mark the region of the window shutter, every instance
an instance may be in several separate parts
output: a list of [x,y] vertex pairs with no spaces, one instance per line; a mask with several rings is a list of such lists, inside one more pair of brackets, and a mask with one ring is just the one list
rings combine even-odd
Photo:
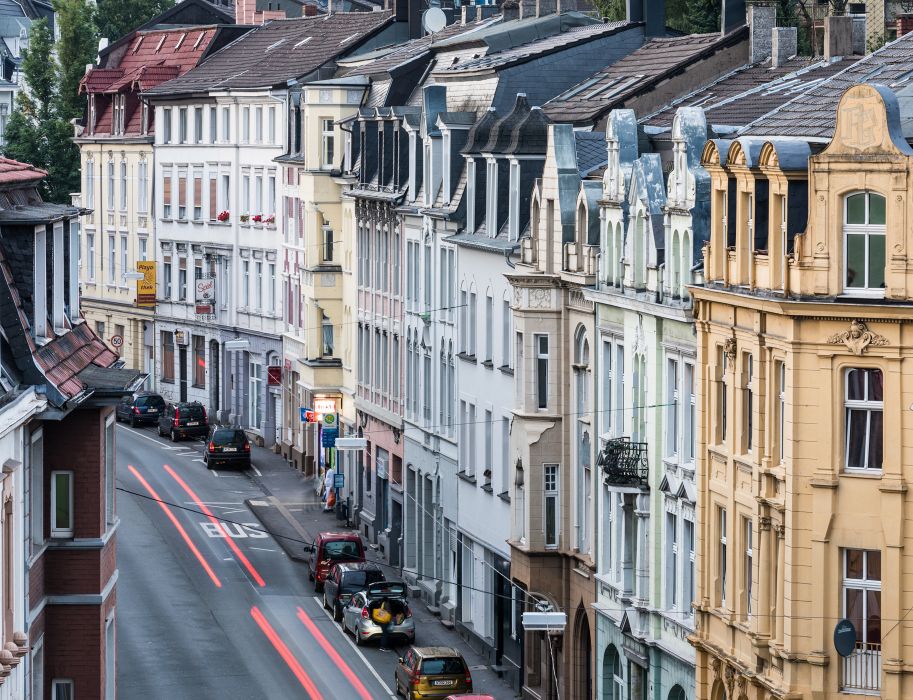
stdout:
[[193,187],[194,207],[202,207],[202,177],[194,176]]
[[166,205],[170,205],[172,198],[172,179],[170,174],[166,174],[164,178],[163,185],[163,198]]
[[178,181],[179,185],[179,190],[178,194],[179,202],[179,206],[183,207],[186,206],[187,182],[186,176],[181,176]]
[[210,220],[216,220],[218,214],[217,185],[217,180],[214,178],[210,178],[209,183],[209,216]]

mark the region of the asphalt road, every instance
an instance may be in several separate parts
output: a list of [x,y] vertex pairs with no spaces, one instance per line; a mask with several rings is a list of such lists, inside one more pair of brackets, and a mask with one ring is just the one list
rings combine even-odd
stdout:
[[118,689],[120,697],[139,700],[302,698],[352,700],[390,699],[396,654],[369,647],[361,651],[324,612],[301,564],[291,561],[243,503],[264,493],[247,474],[221,470],[210,472],[202,462],[203,443],[197,441],[172,444],[150,428],[133,429],[118,424],[118,488],[117,503],[120,520],[117,551],[119,571],[117,598]]

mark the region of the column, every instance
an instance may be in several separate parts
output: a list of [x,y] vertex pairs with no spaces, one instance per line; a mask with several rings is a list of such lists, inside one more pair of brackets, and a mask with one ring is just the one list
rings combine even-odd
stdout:
[[774,574],[776,585],[776,598],[774,614],[775,616],[775,638],[778,644],[783,645],[784,641],[784,589],[785,567],[785,528],[782,524],[776,527],[777,539],[777,565]]
[[649,565],[648,546],[649,518],[650,514],[649,505],[649,494],[638,494],[635,515],[637,519],[637,551],[635,567],[636,586],[635,595],[640,605],[647,606],[649,599]]
[[771,627],[770,620],[772,609],[770,591],[771,585],[770,570],[776,571],[775,564],[777,553],[773,546],[775,540],[772,536],[771,521],[769,517],[763,516],[759,518],[760,544],[760,554],[758,572],[758,613],[756,617],[757,633],[760,637],[769,639],[771,634]]

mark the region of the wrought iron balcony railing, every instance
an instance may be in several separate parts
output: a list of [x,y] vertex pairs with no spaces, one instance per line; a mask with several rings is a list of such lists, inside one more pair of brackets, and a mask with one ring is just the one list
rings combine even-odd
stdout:
[[603,478],[606,485],[647,487],[649,480],[649,471],[647,455],[647,444],[642,442],[632,442],[627,436],[608,440],[600,452],[596,464],[603,471]]
[[842,660],[842,689],[848,692],[878,695],[881,688],[881,644],[860,643],[852,654]]

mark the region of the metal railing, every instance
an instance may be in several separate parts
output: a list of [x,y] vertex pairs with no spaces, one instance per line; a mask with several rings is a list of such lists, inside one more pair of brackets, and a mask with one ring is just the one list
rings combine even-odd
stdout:
[[849,656],[842,659],[842,670],[841,689],[866,694],[879,694],[881,687],[881,644],[869,644],[861,645]]
[[596,466],[602,470],[604,482],[609,485],[647,487],[649,478],[649,470],[647,456],[647,444],[640,442],[632,442],[627,436],[608,440],[598,455]]

